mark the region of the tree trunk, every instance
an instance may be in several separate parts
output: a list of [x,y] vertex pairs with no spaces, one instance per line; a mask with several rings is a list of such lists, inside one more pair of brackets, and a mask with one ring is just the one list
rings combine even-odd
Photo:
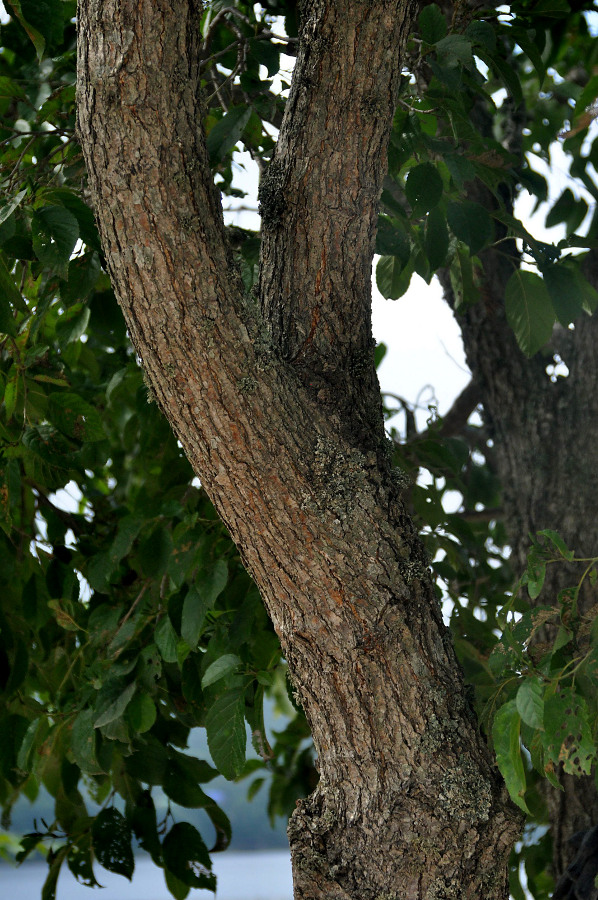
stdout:
[[[598,546],[598,526],[593,489],[598,465],[598,399],[595,388],[598,320],[584,316],[571,330],[556,326],[551,345],[528,360],[522,355],[504,315],[504,288],[516,262],[507,260],[503,243],[500,254],[492,249],[483,254],[483,300],[459,316],[466,354],[479,393],[493,446],[492,452],[502,486],[505,521],[512,549],[512,566],[517,576],[525,571],[530,535],[547,528],[558,531],[569,547],[582,557],[595,556]],[[598,824],[598,792],[593,778],[560,774],[563,792],[545,783],[542,788],[547,804],[551,826],[554,875],[558,880],[575,854],[568,842],[575,833]],[[537,602],[544,604],[555,602],[559,592],[577,581],[567,565],[549,566],[544,589]],[[598,287],[598,262],[593,255],[586,263],[586,278]],[[569,371],[568,377],[553,377],[554,353],[564,361]],[[580,613],[588,610],[595,601],[587,593],[579,598]],[[451,303],[452,292],[447,278],[442,279],[446,297]]]
[[152,390],[238,546],[271,615],[313,732],[321,778],[316,793],[298,806],[289,829],[297,898],[507,898],[506,858],[520,827],[464,695],[461,675],[437,604],[421,544],[401,501],[401,481],[389,466],[372,353],[369,280],[377,206],[404,40],[413,10],[404,0],[306,2],[297,68],[274,159],[262,189],[264,243],[258,303],[246,296],[228,251],[218,196],[212,182],[201,124],[199,57],[200,0],[80,0],[79,129],[108,266],[133,341]]

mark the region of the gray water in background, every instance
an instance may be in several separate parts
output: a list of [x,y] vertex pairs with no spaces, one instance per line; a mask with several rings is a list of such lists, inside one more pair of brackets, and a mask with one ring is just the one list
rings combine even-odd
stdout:
[[[216,900],[292,900],[292,883],[290,857],[288,851],[255,851],[251,852],[227,852],[213,857],[213,868],[218,880]],[[111,874],[98,865],[94,866],[96,877],[104,889],[92,889],[79,884],[65,865],[58,882],[56,900],[173,900],[165,884],[162,870],[156,867],[148,857],[137,856],[132,883],[121,876]],[[29,862],[17,869],[5,862],[0,862],[0,899],[5,900],[40,900],[42,886],[47,873],[47,866],[40,862]],[[186,900],[210,900],[214,896],[210,891],[192,889]]]

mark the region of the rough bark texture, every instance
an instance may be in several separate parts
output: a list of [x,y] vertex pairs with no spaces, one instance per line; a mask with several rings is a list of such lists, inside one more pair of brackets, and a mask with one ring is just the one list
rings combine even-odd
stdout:
[[[598,397],[596,390],[598,320],[584,316],[573,331],[555,327],[552,344],[529,360],[523,356],[506,321],[503,302],[505,285],[514,267],[503,255],[491,250],[483,254],[483,300],[459,317],[468,362],[473,374],[493,443],[492,453],[503,488],[504,517],[512,548],[513,569],[519,573],[525,570],[530,534],[546,528],[557,530],[568,545],[583,557],[595,556],[598,546],[598,521],[593,486],[598,468]],[[598,795],[594,779],[561,775],[564,792],[544,784],[553,841],[553,866],[556,879],[560,877],[575,853],[568,842],[575,833],[598,824]],[[567,566],[552,566],[548,571],[544,590],[538,602],[545,603],[555,601],[560,590],[576,582]],[[568,376],[551,379],[556,352],[569,368]],[[594,286],[598,286],[598,262],[594,256],[587,261],[586,276]],[[580,597],[580,611],[587,610],[595,600],[587,595]],[[442,279],[447,299],[451,302],[452,292],[447,279]]]
[[202,132],[198,82],[199,0],[80,0],[79,127],[109,270],[133,340],[157,399],[236,542],[264,597],[313,731],[321,777],[318,791],[296,809],[290,828],[296,898],[507,898],[505,862],[519,826],[464,696],[460,672],[434,596],[422,547],[400,500],[400,484],[388,465],[372,352],[369,316],[369,279],[375,219],[403,38],[411,12],[404,0],[307,2],[297,70],[277,153],[263,191],[265,238],[259,304],[246,297],[228,253],[217,194],[212,184]]

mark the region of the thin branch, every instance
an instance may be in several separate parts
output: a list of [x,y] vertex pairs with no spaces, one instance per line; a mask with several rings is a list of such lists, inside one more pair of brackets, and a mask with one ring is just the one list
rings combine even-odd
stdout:
[[462,434],[469,418],[481,401],[481,396],[479,388],[476,382],[472,380],[457,397],[448,413],[439,419],[438,423],[425,431],[418,434],[416,440],[420,440],[432,435],[436,437],[452,437]]
[[504,518],[504,510],[499,507],[494,507],[492,508],[485,508],[481,510],[465,510],[458,513],[460,519],[473,524],[481,522],[488,522]]

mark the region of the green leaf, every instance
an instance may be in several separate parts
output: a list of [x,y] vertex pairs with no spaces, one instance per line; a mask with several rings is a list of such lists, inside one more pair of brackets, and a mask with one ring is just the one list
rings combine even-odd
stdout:
[[592,314],[598,306],[598,292],[586,281],[578,265],[574,263],[564,262],[563,263],[544,266],[542,270],[545,283],[560,323],[567,326],[581,316],[582,311]]
[[16,286],[12,275],[7,268],[2,254],[0,254],[0,333],[16,337],[17,329],[16,323],[13,317],[13,309],[22,308],[23,304],[22,298]]
[[162,743],[150,732],[135,741],[135,751],[132,755],[125,758],[125,765],[129,773],[141,782],[152,785],[159,785],[163,783],[168,757],[167,751]]
[[464,35],[452,33],[448,35],[436,43],[436,49],[439,55],[441,54],[444,65],[455,66],[460,62],[466,64],[472,60],[472,48],[471,43]]
[[118,562],[129,553],[137,536],[144,524],[144,520],[136,515],[127,515],[119,521],[117,533],[112,543],[110,550],[110,558],[114,563]]
[[136,682],[131,682],[117,697],[114,701],[100,707],[101,710],[95,719],[93,727],[98,728],[104,726],[114,721],[122,716],[127,706],[133,697],[137,687]]
[[509,37],[514,37],[517,43],[532,63],[538,76],[539,82],[539,86],[541,89],[546,73],[546,64],[538,47],[534,41],[535,31],[528,32],[525,29],[512,26],[508,28]]
[[[22,200],[27,194],[27,190],[23,189],[15,195],[11,201],[0,209],[0,225],[2,225],[12,214],[16,208],[20,205]],[[2,90],[8,78],[0,77],[0,95],[6,95],[6,90]],[[20,99],[26,99],[24,97]]]
[[162,849],[159,836],[156,810],[150,791],[145,789],[138,797],[130,815],[130,825],[139,843],[140,847],[151,855],[153,861],[158,865],[162,866]]
[[229,780],[236,778],[241,772],[245,761],[246,741],[246,735],[244,719],[244,695],[245,691],[243,687],[238,687],[228,691],[216,700],[208,710],[205,723],[209,748],[213,761],[221,773]]
[[67,310],[59,319],[56,326],[56,337],[62,345],[78,341],[85,332],[89,323],[90,315],[90,307],[86,304],[81,302]]
[[31,227],[34,253],[44,265],[55,268],[63,277],[67,277],[68,263],[79,236],[79,228],[77,220],[73,214],[64,207],[50,205],[36,210],[32,216]]
[[139,734],[149,731],[155,723],[157,716],[156,708],[152,699],[146,694],[136,693],[126,708],[125,717],[133,732]]
[[26,32],[34,46],[39,60],[41,60],[43,56],[46,41],[41,32],[31,25],[26,18],[21,8],[21,0],[6,0],[12,9],[15,16]]
[[61,868],[68,851],[68,845],[59,849],[51,862],[49,870],[41,892],[41,900],[56,900],[56,890],[58,878],[60,874]]
[[520,686],[516,696],[516,707],[522,720],[532,728],[539,729],[543,729],[543,716],[544,704],[543,700],[544,690],[544,684],[539,678],[526,678]]
[[444,161],[451,176],[457,187],[462,188],[465,183],[474,179],[476,174],[475,168],[472,164],[465,156],[455,153],[449,153],[444,156]]
[[496,32],[490,23],[485,21],[474,21],[469,23],[465,31],[465,35],[473,44],[484,47],[487,51],[492,52],[496,49]]
[[588,710],[585,700],[571,688],[561,686],[559,692],[545,698],[544,715],[544,733],[543,742],[546,758],[556,766],[561,762],[566,773],[576,775],[589,775],[597,754],[597,749],[592,737],[592,732],[589,722]]
[[[194,775],[192,767],[186,767],[184,759],[181,761],[182,754],[177,754],[175,758],[169,760],[166,766],[163,783],[163,789],[167,796],[176,803],[186,808],[203,808],[212,802],[200,787]],[[188,757],[189,762],[201,762]]]
[[216,832],[216,840],[210,852],[219,852],[223,851],[229,846],[232,835],[231,824],[226,814],[217,804],[214,800],[206,795],[206,801],[203,807],[209,817]]
[[207,139],[207,147],[211,162],[213,166],[224,159],[225,155],[240,141],[241,135],[251,116],[251,106],[240,105],[229,110],[220,121],[215,124],[209,133]]
[[570,550],[558,532],[550,529],[545,529],[537,532],[538,536],[542,536],[551,542],[565,560],[572,561],[574,557],[574,551]]
[[511,95],[514,101],[518,104],[523,102],[523,93],[521,83],[514,67],[507,63],[499,54],[499,52],[490,52],[484,47],[478,45],[477,55],[495,72]]
[[574,273],[575,280],[578,285],[582,295],[583,310],[592,315],[598,308],[598,292],[585,278],[579,269],[575,268]]
[[376,283],[381,295],[387,299],[396,300],[405,294],[409,287],[413,273],[413,261],[404,267],[400,259],[394,256],[381,257],[376,267]]
[[432,3],[423,7],[420,13],[418,21],[420,35],[422,40],[428,44],[432,45],[443,38],[447,33],[447,24],[445,18],[440,9],[436,4]]
[[537,552],[534,547],[528,552],[527,567],[527,586],[529,595],[532,600],[535,600],[541,592],[544,584],[546,573],[546,558]]
[[17,757],[17,767],[23,772],[31,772],[31,756],[37,744],[38,732],[45,726],[46,733],[48,726],[46,716],[34,719],[30,724],[24,736],[19,749]]
[[428,212],[438,204],[442,196],[443,190],[442,179],[436,167],[430,163],[423,163],[409,170],[405,183],[405,195],[412,208],[412,215],[416,217]]
[[545,224],[546,228],[550,228],[562,222],[566,222],[575,207],[576,199],[570,188],[566,188],[549,211],[546,217]]
[[159,578],[165,573],[172,553],[172,537],[169,529],[160,524],[151,532],[149,536],[140,542],[138,553],[142,571],[145,576],[153,578]]
[[71,752],[76,763],[83,772],[90,775],[101,774],[103,771],[96,757],[96,731],[93,724],[94,712],[89,708],[79,713],[73,722],[71,730]]
[[562,18],[568,16],[571,10],[571,6],[568,0],[538,0],[534,7],[534,13],[539,16]]
[[407,263],[410,256],[410,241],[405,231],[397,220],[393,220],[386,216],[379,216],[378,223],[378,228],[376,238],[376,253],[383,256],[393,256],[397,258],[404,267]]
[[5,387],[3,400],[5,409],[6,421],[9,422],[12,418],[14,414],[19,393],[19,386],[22,382],[17,373],[14,376],[10,381],[8,381]]
[[[56,0],[21,0],[17,4],[14,0],[10,0],[12,7],[20,6],[23,18],[22,24],[33,41],[40,59],[44,50],[54,47],[62,40],[65,14],[67,9],[64,3]],[[33,30],[42,35],[45,44],[38,50],[38,45],[33,37]]]
[[455,309],[458,310],[462,307],[471,305],[479,299],[480,292],[476,282],[476,276],[473,261],[468,251],[461,247],[458,247],[450,268],[450,276],[451,284],[455,297]]
[[449,247],[449,237],[445,217],[438,207],[429,212],[427,216],[424,245],[430,268],[433,271],[443,266],[445,263]]
[[163,854],[165,867],[181,882],[189,887],[206,889],[216,891],[216,878],[211,872],[211,862],[208,850],[200,834],[194,826],[185,822],[174,824],[163,841]]
[[386,355],[388,349],[387,345],[381,342],[376,345],[374,352],[374,362],[376,369],[378,369]]
[[203,689],[214,683],[222,678],[235,671],[241,664],[240,658],[234,654],[224,654],[209,665],[201,681],[201,685]]
[[23,445],[43,461],[59,468],[67,466],[72,450],[72,445],[50,425],[39,425],[26,429],[22,438]]
[[521,755],[520,736],[520,728],[521,720],[517,710],[515,700],[511,700],[499,709],[494,719],[492,731],[492,736],[498,765],[512,800],[525,812],[530,814],[524,799],[526,787],[525,772]]
[[[79,235],[82,241],[89,247],[97,251],[101,251],[101,245],[93,211],[89,205],[83,201],[81,197],[72,190],[61,188],[46,192],[44,196],[45,201],[64,207],[76,218],[79,228]],[[68,85],[65,90],[74,90],[74,86]],[[43,115],[43,106],[39,113]]]
[[201,633],[207,612],[212,609],[218,597],[225,588],[228,578],[228,568],[225,560],[219,560],[210,568],[204,569],[197,578],[195,584],[191,587],[186,596],[183,605],[181,627],[181,636],[192,649],[196,647]]
[[455,202],[451,200],[447,207],[447,220],[450,228],[458,239],[468,246],[471,254],[475,255],[483,248],[492,242],[494,235],[494,231],[492,219],[485,208],[476,202],[468,201]]
[[507,320],[513,330],[521,350],[530,358],[551,338],[555,315],[544,280],[534,273],[524,270],[518,270],[512,275],[507,284],[505,292],[505,304]]
[[190,887],[185,884],[174,875],[171,871],[166,868],[164,874],[167,887],[171,895],[177,900],[184,900],[190,892]]
[[217,599],[223,591],[226,586],[228,579],[228,565],[225,559],[219,559],[212,565],[205,568],[198,576],[195,583],[196,588],[212,609]]
[[254,56],[260,65],[266,66],[269,78],[278,74],[280,67],[280,45],[261,39],[255,38],[249,40],[250,55]]
[[100,886],[95,878],[93,870],[93,856],[91,840],[91,834],[87,833],[77,838],[77,842],[70,845],[67,860],[68,867],[79,883],[91,887]]
[[178,661],[177,650],[177,636],[170,619],[168,615],[165,615],[156,626],[154,634],[154,639],[157,646],[164,661],[168,663],[175,663]]
[[79,395],[68,392],[57,392],[49,395],[48,400],[49,405],[48,416],[52,423],[64,434],[82,442],[93,442],[105,439],[106,435],[100,416],[96,408],[82,399]]
[[204,595],[202,596],[196,587],[192,586],[188,592],[183,603],[182,619],[181,624],[181,635],[191,649],[195,649],[200,637],[207,612],[210,607],[208,600]]
[[131,843],[131,830],[124,816],[113,806],[100,811],[93,822],[92,831],[93,848],[99,863],[109,871],[123,875],[131,881],[134,869],[134,858]]

